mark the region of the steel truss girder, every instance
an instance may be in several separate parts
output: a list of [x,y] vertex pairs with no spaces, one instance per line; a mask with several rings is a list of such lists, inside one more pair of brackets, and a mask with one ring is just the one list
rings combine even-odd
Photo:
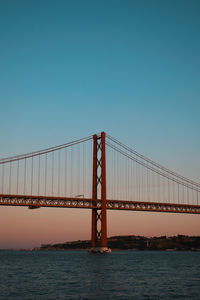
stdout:
[[[97,199],[94,203],[94,200],[89,198],[81,198],[59,197],[38,196],[24,195],[10,195],[0,194],[0,205],[5,206],[23,206],[33,208],[47,207],[62,208],[76,208],[97,209],[97,210],[101,209],[101,199]],[[106,200],[106,209],[115,210],[125,210],[138,211],[161,212],[182,213],[195,214],[200,214],[200,205],[189,205],[185,204],[165,203],[151,202],[133,201],[110,200]]]

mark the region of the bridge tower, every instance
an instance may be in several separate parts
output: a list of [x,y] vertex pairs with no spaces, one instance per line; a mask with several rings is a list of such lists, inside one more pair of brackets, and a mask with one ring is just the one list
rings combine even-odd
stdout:
[[106,204],[106,141],[105,143],[106,136],[105,132],[101,132],[101,135],[94,135],[93,138],[93,180],[92,195],[93,203],[96,207],[96,202],[99,197],[101,200],[101,207],[92,209],[92,222],[91,243],[91,247],[92,245],[91,252],[99,252],[103,253],[106,252],[110,252],[111,250],[107,248],[107,227]]

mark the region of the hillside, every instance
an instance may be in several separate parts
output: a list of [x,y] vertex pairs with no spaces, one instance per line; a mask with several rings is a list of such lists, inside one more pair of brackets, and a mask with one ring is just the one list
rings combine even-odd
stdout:
[[[200,236],[187,236],[181,235],[168,237],[164,236],[158,237],[148,237],[129,235],[127,236],[115,236],[108,238],[108,247],[114,250],[126,250],[130,249],[139,250],[194,250],[200,250]],[[42,245],[39,249],[34,250],[68,250],[89,249],[91,246],[91,242],[88,240],[81,240],[83,241],[78,240],[78,241],[69,242],[53,244]]]

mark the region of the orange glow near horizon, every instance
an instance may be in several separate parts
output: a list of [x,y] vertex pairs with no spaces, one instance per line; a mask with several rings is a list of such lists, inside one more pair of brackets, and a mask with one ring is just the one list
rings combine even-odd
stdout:
[[[83,209],[42,208],[33,211],[26,208],[18,207],[5,207],[1,206],[0,233],[0,249],[11,248],[26,248],[37,247],[43,244],[64,242],[78,240],[91,239],[91,211]],[[200,235],[200,216],[197,215],[166,213],[115,211],[107,211],[108,236],[119,235],[132,235],[155,236],[165,235],[170,236],[179,234],[190,235]]]

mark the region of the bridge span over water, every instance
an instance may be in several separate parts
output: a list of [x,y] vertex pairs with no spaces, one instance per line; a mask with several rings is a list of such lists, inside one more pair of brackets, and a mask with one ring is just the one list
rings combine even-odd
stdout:
[[42,207],[75,208],[91,209],[92,216],[91,245],[93,249],[107,249],[107,209],[114,210],[149,211],[158,212],[200,214],[200,184],[162,166],[120,142],[116,139],[102,132],[98,134],[56,146],[33,152],[0,159],[0,205],[15,206],[27,206],[30,210]]

